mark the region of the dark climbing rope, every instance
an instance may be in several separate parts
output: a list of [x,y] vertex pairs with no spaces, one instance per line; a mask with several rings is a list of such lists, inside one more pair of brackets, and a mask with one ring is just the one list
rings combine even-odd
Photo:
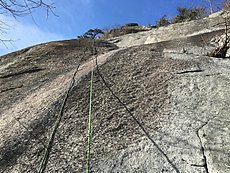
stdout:
[[96,57],[96,66],[98,74],[100,77],[102,81],[106,87],[110,92],[118,101],[125,109],[132,118],[134,121],[140,128],[144,133],[145,135],[153,144],[158,150],[165,158],[167,161],[172,167],[176,172],[176,173],[180,173],[178,168],[173,163],[166,154],[151,137],[149,133],[146,130],[139,120],[133,115],[129,109],[125,104],[125,103],[121,101],[121,100],[113,91],[110,87],[105,80],[105,79],[101,73],[99,69],[98,61],[97,59],[97,55]]
[[60,109],[57,119],[54,126],[46,147],[42,159],[40,163],[40,167],[39,168],[38,173],[44,173],[45,170],[47,166],[49,157],[51,152],[55,136],[56,133],[60,123],[63,116],[64,108],[66,104],[69,94],[74,85],[75,81],[75,77],[78,71],[80,64],[80,62],[77,67],[77,68],[74,73],[69,87],[66,93]]

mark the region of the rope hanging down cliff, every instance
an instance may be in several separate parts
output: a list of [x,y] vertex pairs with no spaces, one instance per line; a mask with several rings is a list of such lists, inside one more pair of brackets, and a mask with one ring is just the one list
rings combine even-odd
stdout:
[[[92,103],[93,87],[93,75],[94,75],[93,73],[94,67],[92,67],[91,75],[90,86],[90,99],[89,108],[88,123],[88,143],[86,157],[86,173],[90,173],[90,166],[91,158],[90,156],[91,152],[90,154],[91,144],[91,125],[92,109]],[[95,58],[94,56],[93,60]]]
[[[109,86],[105,80],[105,79],[101,73],[99,69],[98,61],[97,60],[97,56],[95,57],[96,61],[96,66],[97,72],[101,79],[103,83],[110,92],[117,100],[125,109],[132,118],[134,121],[139,127],[143,132],[144,134],[152,143],[165,158],[167,161],[172,167],[176,172],[176,173],[180,173],[179,169],[174,164],[169,158],[167,155],[158,145],[151,137],[150,135],[138,119],[134,116],[126,105],[126,104],[121,101],[121,100],[113,91]],[[93,50],[95,49],[93,46]]]
[[75,77],[78,71],[80,64],[80,62],[77,67],[77,68],[74,73],[69,87],[66,93],[63,101],[57,118],[55,123],[51,134],[44,152],[42,159],[40,163],[40,167],[39,168],[38,173],[44,173],[45,170],[48,163],[48,161],[53,144],[55,136],[56,133],[60,123],[63,116],[64,108],[66,104],[67,100],[67,99],[69,96],[69,94],[74,85],[75,81]]

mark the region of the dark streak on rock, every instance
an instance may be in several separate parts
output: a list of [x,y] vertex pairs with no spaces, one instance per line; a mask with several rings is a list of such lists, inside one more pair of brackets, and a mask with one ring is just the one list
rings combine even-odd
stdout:
[[191,166],[196,167],[204,167],[206,165],[203,165],[191,164]]
[[203,72],[205,70],[199,69],[195,70],[188,70],[180,72],[175,73],[177,74],[181,74],[192,73]]
[[20,86],[15,86],[5,89],[1,90],[0,93],[7,92],[5,91],[9,91],[23,87],[23,85],[18,85]]
[[33,68],[25,69],[24,69],[20,71],[12,73],[6,75],[0,76],[1,79],[2,77],[2,79],[11,77],[20,75],[25,74],[38,72],[42,70],[44,70],[44,69],[37,67],[31,67]]

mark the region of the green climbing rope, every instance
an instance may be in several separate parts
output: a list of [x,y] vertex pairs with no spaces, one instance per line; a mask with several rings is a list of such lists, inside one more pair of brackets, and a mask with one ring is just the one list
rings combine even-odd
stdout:
[[90,156],[91,152],[90,154],[91,144],[91,125],[92,109],[92,103],[93,87],[93,66],[92,69],[91,75],[90,88],[90,99],[89,108],[88,123],[88,143],[86,157],[86,173],[90,173],[90,162],[91,158]]

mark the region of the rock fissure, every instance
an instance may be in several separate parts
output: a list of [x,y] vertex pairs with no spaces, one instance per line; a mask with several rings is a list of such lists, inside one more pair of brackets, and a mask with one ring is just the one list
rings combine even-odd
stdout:
[[0,75],[0,79],[1,77],[2,79],[16,76],[26,74],[38,72],[44,70],[43,68],[35,67],[34,68],[30,68],[26,69],[16,72],[11,73],[1,76]]
[[23,87],[23,85],[18,85],[20,86],[15,86],[5,89],[1,90],[0,93],[2,93],[13,90],[18,89]]
[[196,167],[205,167],[204,163],[203,165],[191,164],[190,163],[191,166]]
[[192,166],[200,167],[204,167],[204,168],[206,172],[206,173],[210,173],[208,168],[207,157],[205,153],[205,149],[204,145],[202,141],[202,137],[200,135],[200,130],[202,130],[209,122],[210,121],[215,118],[212,118],[208,120],[197,129],[196,133],[200,143],[201,147],[201,150],[200,148],[203,158],[204,164],[202,165],[191,164],[191,166],[194,165]]
[[204,70],[200,69],[196,69],[198,70],[188,70],[180,72],[175,73],[177,74],[181,74],[194,73],[204,72]]

